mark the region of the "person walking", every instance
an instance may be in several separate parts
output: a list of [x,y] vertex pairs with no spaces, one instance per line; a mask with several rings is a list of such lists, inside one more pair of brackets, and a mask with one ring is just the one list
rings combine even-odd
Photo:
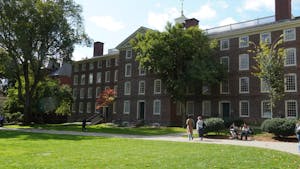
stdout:
[[193,134],[194,120],[193,120],[191,115],[189,115],[187,121],[186,119],[187,132],[189,141],[193,140]]
[[196,123],[196,129],[197,129],[200,141],[204,140],[203,139],[203,136],[204,132],[205,124],[203,119],[202,116],[198,116],[198,119]]
[[87,131],[86,126],[86,119],[85,117],[82,121],[82,131]]
[[0,127],[3,127],[4,125],[4,117],[1,113],[0,115]]
[[300,120],[299,120],[296,125],[295,130],[296,135],[298,140],[298,151],[300,154]]

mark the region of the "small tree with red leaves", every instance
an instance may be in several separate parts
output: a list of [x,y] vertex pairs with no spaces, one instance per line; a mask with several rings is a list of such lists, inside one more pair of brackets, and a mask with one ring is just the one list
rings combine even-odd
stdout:
[[110,105],[115,99],[116,92],[112,89],[110,88],[108,88],[106,89],[100,93],[99,98],[96,99],[96,109],[98,110],[102,107],[104,107]]

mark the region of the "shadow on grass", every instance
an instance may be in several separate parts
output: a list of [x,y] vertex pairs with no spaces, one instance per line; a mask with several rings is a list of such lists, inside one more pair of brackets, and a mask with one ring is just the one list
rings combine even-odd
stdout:
[[11,139],[16,138],[26,140],[70,140],[77,141],[82,140],[103,139],[107,139],[109,138],[101,137],[83,136],[73,135],[69,135],[53,134],[37,133],[33,133],[17,131],[1,131],[0,134],[0,139]]

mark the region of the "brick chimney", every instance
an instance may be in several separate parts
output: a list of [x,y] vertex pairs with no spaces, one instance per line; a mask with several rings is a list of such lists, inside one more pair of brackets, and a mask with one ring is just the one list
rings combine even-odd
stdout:
[[185,24],[184,25],[186,29],[193,26],[198,26],[199,22],[197,19],[193,18],[189,19],[187,19],[185,20]]
[[100,42],[94,42],[94,51],[93,55],[94,57],[97,56],[102,56],[103,55],[103,51],[104,43]]
[[286,19],[290,19],[292,18],[291,11],[291,0],[275,0],[275,15],[276,21],[284,20]]

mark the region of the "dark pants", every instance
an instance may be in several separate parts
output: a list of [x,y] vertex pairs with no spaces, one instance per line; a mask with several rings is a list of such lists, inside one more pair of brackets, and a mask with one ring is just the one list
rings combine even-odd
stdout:
[[246,140],[247,140],[248,132],[243,131],[241,134],[241,141],[243,138],[244,135]]
[[198,131],[199,138],[203,138],[204,130],[203,128],[199,128]]
[[0,127],[4,126],[4,120],[0,120]]

